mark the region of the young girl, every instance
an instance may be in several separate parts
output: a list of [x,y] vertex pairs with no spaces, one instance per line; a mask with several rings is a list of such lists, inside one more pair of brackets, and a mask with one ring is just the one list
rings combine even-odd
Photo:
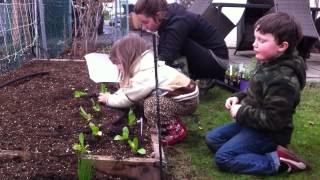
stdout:
[[[120,85],[120,89],[113,94],[107,93],[101,93],[98,98],[99,102],[105,103],[108,106],[120,108],[126,108],[142,102],[144,107],[144,114],[148,122],[155,123],[156,121],[156,103],[155,90],[156,86],[155,79],[154,56],[153,52],[148,45],[146,41],[136,34],[130,34],[117,41],[112,47],[110,55],[111,61],[118,66],[121,76]],[[186,134],[186,129],[182,122],[177,120],[179,115],[190,115],[196,110],[199,100],[198,94],[199,94],[198,88],[194,81],[189,78],[175,69],[168,66],[160,60],[157,65],[158,75],[158,83],[160,98],[160,112],[161,126],[166,128],[167,131],[162,138],[162,143],[171,145],[185,138]]]

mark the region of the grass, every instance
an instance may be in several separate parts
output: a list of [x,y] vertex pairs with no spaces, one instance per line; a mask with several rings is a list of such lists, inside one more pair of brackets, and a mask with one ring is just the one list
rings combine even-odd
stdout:
[[294,116],[294,122],[295,128],[289,148],[293,150],[312,165],[312,170],[293,174],[284,174],[273,176],[261,176],[245,175],[223,172],[218,169],[213,162],[212,155],[209,151],[204,141],[205,133],[209,130],[225,123],[230,122],[229,112],[225,110],[224,103],[226,99],[231,93],[218,87],[213,88],[209,93],[201,98],[200,105],[194,116],[190,117],[185,117],[184,119],[188,127],[188,135],[185,141],[171,147],[165,147],[166,157],[168,164],[165,170],[167,174],[167,179],[178,179],[207,180],[216,179],[214,180],[225,179],[231,180],[233,179],[242,180],[265,179],[292,179],[294,180],[309,179],[313,180],[320,179],[320,160],[319,156],[320,148],[320,123],[319,119],[320,95],[320,85],[310,84],[302,91],[301,101]]

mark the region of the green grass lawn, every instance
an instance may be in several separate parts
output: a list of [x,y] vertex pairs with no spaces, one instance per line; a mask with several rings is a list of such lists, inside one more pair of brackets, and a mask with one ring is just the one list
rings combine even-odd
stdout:
[[293,150],[311,164],[313,169],[309,171],[291,174],[283,174],[269,177],[261,176],[243,175],[223,172],[218,169],[213,162],[212,155],[209,151],[204,141],[205,134],[209,130],[225,123],[230,122],[229,112],[224,107],[224,103],[226,99],[231,93],[218,87],[213,88],[207,95],[201,97],[200,105],[194,116],[190,117],[185,117],[184,119],[188,127],[188,135],[186,140],[174,146],[164,146],[166,159],[168,163],[164,171],[168,174],[166,179],[195,179],[199,180],[220,179],[226,180],[237,179],[294,179],[299,180],[303,179],[320,180],[320,121],[319,115],[320,111],[320,88],[319,84],[310,84],[302,91],[301,101],[294,116],[294,120],[295,128],[291,144],[289,148]]

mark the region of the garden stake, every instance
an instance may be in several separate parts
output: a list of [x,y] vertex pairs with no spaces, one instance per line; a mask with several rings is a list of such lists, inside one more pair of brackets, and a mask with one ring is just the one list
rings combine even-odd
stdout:
[[147,31],[152,34],[153,40],[154,59],[155,76],[156,96],[156,115],[158,131],[158,142],[159,146],[160,164],[160,178],[161,180],[163,179],[162,164],[162,154],[161,147],[162,149],[161,138],[161,130],[160,113],[159,99],[158,84],[158,76],[157,67],[158,53],[157,44],[157,39],[159,36],[157,31],[155,32],[153,32]]

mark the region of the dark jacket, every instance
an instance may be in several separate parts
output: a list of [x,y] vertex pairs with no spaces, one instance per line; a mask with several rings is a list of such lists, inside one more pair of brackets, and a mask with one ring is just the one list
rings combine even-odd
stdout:
[[293,129],[293,116],[296,107],[300,101],[300,91],[304,88],[306,80],[305,63],[303,59],[295,53],[293,56],[284,55],[274,60],[264,63],[257,63],[257,70],[250,82],[250,85],[247,91],[238,93],[234,95],[240,99],[242,105],[239,109],[236,115],[236,121],[242,125],[248,127],[253,128],[265,133],[277,143],[281,145],[286,145],[290,143],[290,140]]
[[196,42],[202,46],[212,50],[217,56],[224,59],[228,59],[228,51],[225,43],[223,38],[215,27],[209,23],[199,15],[194,14],[185,10],[181,5],[174,3],[168,5],[168,10],[165,18],[161,24],[158,30],[159,36],[160,36],[158,49],[160,59],[165,61],[170,66],[173,62],[173,61],[183,54],[181,51],[185,40],[188,38]]

